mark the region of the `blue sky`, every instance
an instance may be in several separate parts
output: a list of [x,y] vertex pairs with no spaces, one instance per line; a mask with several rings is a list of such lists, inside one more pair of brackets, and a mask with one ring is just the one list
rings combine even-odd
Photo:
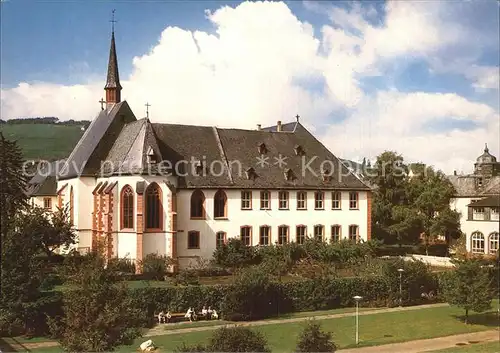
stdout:
[[[63,2],[2,0],[1,5],[1,55],[2,119],[36,115],[58,116],[62,119],[91,119],[99,105],[94,103],[101,97],[109,49],[111,9],[116,9],[116,37],[124,95],[138,116],[142,116],[143,102],[151,101],[152,118],[162,122],[199,123],[253,128],[256,123],[269,124],[300,113],[304,120],[335,153],[352,158],[372,157],[386,149],[395,149],[412,159],[428,160],[445,169],[454,165],[466,169],[486,141],[498,152],[498,119],[499,7],[497,1],[367,2],[286,1],[282,3],[201,1],[107,1],[73,1]],[[429,145],[422,156],[414,152],[425,138],[438,142]],[[461,139],[477,141],[464,148]]]

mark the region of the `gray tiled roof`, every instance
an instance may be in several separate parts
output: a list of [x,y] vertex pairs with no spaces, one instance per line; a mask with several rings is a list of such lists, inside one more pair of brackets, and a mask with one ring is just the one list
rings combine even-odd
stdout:
[[500,198],[499,194],[494,196],[490,196],[470,204],[467,206],[482,207],[500,207]]
[[484,181],[482,187],[477,187],[476,179],[481,176],[470,175],[449,175],[448,178],[455,188],[456,192],[456,196],[461,197],[467,197],[482,196],[495,195],[500,194],[500,176],[495,176],[486,181]]
[[62,167],[64,164],[65,160],[58,160],[45,165],[37,171],[37,173],[28,181],[26,189],[26,194],[29,196],[52,196],[56,195],[57,191],[57,181],[56,177],[57,173]]
[[72,178],[83,175],[93,175],[99,171],[101,167],[101,163],[106,157],[125,124],[137,120],[126,102],[120,102],[111,107],[109,110],[102,110],[92,122],[70,155],[58,176],[59,179],[65,179]]
[[115,41],[114,32],[112,32],[110,51],[108,63],[107,81],[105,87],[106,89],[111,88],[115,88],[122,89],[119,78],[118,62],[117,58]]

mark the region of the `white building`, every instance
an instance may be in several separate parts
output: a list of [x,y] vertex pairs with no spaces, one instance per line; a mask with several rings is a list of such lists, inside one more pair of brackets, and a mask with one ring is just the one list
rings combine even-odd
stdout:
[[354,175],[324,146],[297,121],[256,130],[224,129],[216,127],[153,123],[147,119],[137,119],[127,103],[120,99],[121,93],[114,37],[113,33],[106,86],[106,104],[89,126],[58,174],[57,187],[57,203],[59,207],[70,205],[70,216],[78,235],[78,249],[84,251],[95,248],[99,240],[105,240],[107,257],[127,257],[138,261],[151,252],[176,258],[182,268],[198,258],[210,258],[217,247],[231,237],[239,237],[248,245],[263,245],[302,242],[307,236],[320,238],[326,241],[344,239],[358,241],[371,239],[371,193],[369,188]]
[[499,247],[499,232],[500,222],[499,218],[500,202],[500,165],[494,156],[490,154],[486,145],[483,155],[478,157],[474,166],[474,173],[469,175],[458,175],[448,176],[455,187],[457,194],[451,201],[451,208],[461,212],[461,217],[460,222],[462,231],[466,236],[466,245],[467,251],[476,254],[496,254]]

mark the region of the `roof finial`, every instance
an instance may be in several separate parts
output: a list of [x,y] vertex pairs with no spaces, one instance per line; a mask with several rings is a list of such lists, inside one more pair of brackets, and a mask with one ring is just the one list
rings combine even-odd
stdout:
[[484,151],[485,153],[489,153],[489,149],[488,148],[487,143],[485,143],[485,147]]
[[146,108],[146,119],[149,119],[149,107],[151,106],[148,102],[145,104]]
[[115,15],[114,17],[116,9],[113,9],[112,12],[112,17],[110,21],[112,24],[112,33],[114,33],[114,25],[117,21],[115,19]]
[[101,103],[101,110],[104,110],[104,105],[106,102],[102,97],[101,100],[98,102]]
[[298,113],[295,117],[297,122],[299,122],[300,115]]

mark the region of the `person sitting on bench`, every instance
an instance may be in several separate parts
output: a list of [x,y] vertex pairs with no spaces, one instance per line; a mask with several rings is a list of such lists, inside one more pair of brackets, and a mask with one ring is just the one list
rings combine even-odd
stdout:
[[213,309],[212,311],[211,306],[209,306],[207,312],[207,318],[210,319],[212,318]]
[[161,311],[158,315],[158,322],[159,324],[164,323],[165,323],[165,315],[163,311]]
[[172,317],[171,313],[169,312],[171,311],[167,311],[165,318],[166,323],[167,322],[171,322],[170,321]]
[[213,319],[218,319],[219,317],[215,309],[214,311],[213,309],[211,317]]
[[194,313],[191,307],[189,307],[189,308],[185,315],[186,318],[190,318],[188,319],[192,322],[194,317]]
[[203,306],[201,313],[201,314],[205,320],[206,318],[207,320],[208,314],[208,310],[207,312],[206,306]]

